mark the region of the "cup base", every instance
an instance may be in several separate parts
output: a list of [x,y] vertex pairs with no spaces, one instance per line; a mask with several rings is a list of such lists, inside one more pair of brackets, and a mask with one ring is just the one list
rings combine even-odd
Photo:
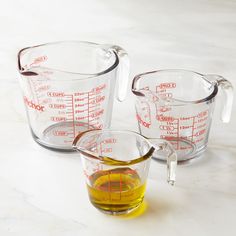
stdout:
[[32,129],[31,128],[31,133],[33,137],[33,138],[37,143],[46,148],[54,151],[65,152],[72,152],[76,151],[72,148],[72,144],[75,136],[82,132],[86,131],[87,130],[94,129],[94,127],[90,125],[85,123],[68,121],[69,122],[60,122],[52,125],[46,128],[42,133],[42,137],[40,138],[34,133]]
[[93,204],[94,207],[101,212],[105,214],[117,216],[121,215],[125,215],[130,213],[134,211],[139,208],[141,204],[143,201],[144,200],[140,201],[138,205],[134,206],[134,207],[123,210],[114,211],[112,210],[108,210],[102,209],[98,207]]

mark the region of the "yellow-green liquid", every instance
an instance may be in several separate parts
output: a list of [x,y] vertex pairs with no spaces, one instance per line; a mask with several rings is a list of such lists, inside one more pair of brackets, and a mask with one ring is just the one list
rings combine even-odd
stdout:
[[129,212],[133,209],[140,205],[143,200],[145,191],[146,184],[141,184],[141,180],[137,172],[129,168],[117,168],[111,170],[99,171],[95,173],[89,177],[90,181],[90,185],[87,185],[90,199],[91,203],[97,208],[107,213],[114,214],[121,214]]

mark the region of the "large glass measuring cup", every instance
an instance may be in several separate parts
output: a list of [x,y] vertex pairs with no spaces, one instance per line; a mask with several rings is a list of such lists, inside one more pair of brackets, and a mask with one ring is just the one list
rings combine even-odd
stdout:
[[[177,152],[179,162],[186,161],[198,156],[203,153],[207,146],[208,139],[215,101],[215,96],[217,95],[219,86],[223,90],[225,97],[224,105],[221,118],[223,122],[229,122],[230,118],[233,99],[233,88],[230,82],[218,75],[204,75],[195,72],[182,70],[159,70],[138,75],[133,79],[132,90],[136,98],[136,111],[139,128],[141,134],[149,138],[163,138],[170,141]],[[154,157],[160,160],[164,160],[163,157]]]
[[168,143],[164,140],[156,139],[152,143],[142,136],[134,132],[128,131],[98,130],[91,130],[80,134],[76,137],[73,143],[74,148],[81,153],[84,172],[90,200],[95,207],[105,213],[116,215],[128,213],[136,208],[142,203],[144,196],[148,172],[151,158],[154,152],[167,157],[168,177],[168,182],[173,185],[175,181],[175,169],[177,161],[176,153]]
[[40,144],[48,148],[66,151],[72,151],[71,145],[74,138],[78,133],[93,128],[107,128],[110,126],[115,86],[116,82],[118,83],[117,99],[122,101],[125,97],[128,80],[129,62],[126,52],[121,48],[117,46],[107,45],[101,45],[87,42],[71,41],[51,43],[22,49],[18,55],[18,67],[21,75],[20,82],[23,93],[28,120],[33,138]]

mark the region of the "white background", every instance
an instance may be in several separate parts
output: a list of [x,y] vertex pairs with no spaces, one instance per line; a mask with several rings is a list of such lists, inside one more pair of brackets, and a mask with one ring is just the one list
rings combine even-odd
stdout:
[[222,98],[218,99],[207,152],[201,159],[188,166],[178,166],[177,183],[173,189],[166,184],[166,173],[165,166],[152,161],[146,196],[147,210],[137,218],[128,217],[124,218],[103,215],[90,205],[83,180],[80,160],[76,154],[71,155],[52,152],[37,145],[30,136],[18,80],[16,55],[18,50],[27,46],[53,41],[68,40],[80,40],[121,45],[129,54],[131,64],[130,81],[127,99],[122,103],[115,101],[112,128],[138,130],[134,110],[134,99],[130,91],[131,82],[134,75],[146,71],[171,68],[189,69],[203,73],[213,73],[223,75],[236,87],[236,0],[200,0],[196,1],[152,0],[86,0],[68,1],[40,0],[0,0],[0,104],[1,108],[0,127],[0,236],[15,235],[72,236],[77,235],[119,235],[123,234],[172,236],[173,235],[235,235],[236,187],[236,105],[234,102],[231,122],[225,125],[220,122],[219,115]]

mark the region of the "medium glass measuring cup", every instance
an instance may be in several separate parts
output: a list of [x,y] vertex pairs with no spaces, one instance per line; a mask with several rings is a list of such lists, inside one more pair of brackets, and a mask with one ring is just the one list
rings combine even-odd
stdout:
[[[223,90],[225,97],[221,118],[224,123],[229,122],[230,118],[233,99],[233,88],[230,82],[221,76],[217,75],[204,75],[196,72],[183,70],[160,70],[139,74],[134,78],[132,86],[132,91],[136,98],[136,111],[139,128],[141,134],[149,138],[162,138],[170,141],[177,152],[178,156],[178,162],[187,161],[202,154],[206,150],[215,102],[215,98],[218,92],[219,87]],[[163,157],[154,157],[159,160],[164,160]]]
[[50,43],[22,49],[18,54],[18,67],[21,75],[20,82],[23,93],[29,124],[33,138],[40,144],[51,149],[55,149],[65,151],[72,151],[71,145],[74,138],[80,132],[93,128],[107,128],[110,126],[115,88],[116,83],[118,84],[117,99],[121,101],[125,98],[128,80],[129,68],[129,62],[127,54],[122,48],[112,45],[101,45],[89,42],[71,41]]
[[175,181],[175,170],[177,162],[177,157],[175,152],[169,143],[164,140],[159,139],[149,140],[137,133],[129,131],[99,130],[91,130],[80,134],[76,137],[73,143],[73,147],[81,154],[84,173],[86,177],[86,182],[90,200],[95,207],[104,213],[116,215],[129,213],[139,206],[142,202],[144,197],[148,172],[151,158],[154,153],[165,156],[167,160],[167,166],[168,174],[167,179],[169,183],[173,185]]

